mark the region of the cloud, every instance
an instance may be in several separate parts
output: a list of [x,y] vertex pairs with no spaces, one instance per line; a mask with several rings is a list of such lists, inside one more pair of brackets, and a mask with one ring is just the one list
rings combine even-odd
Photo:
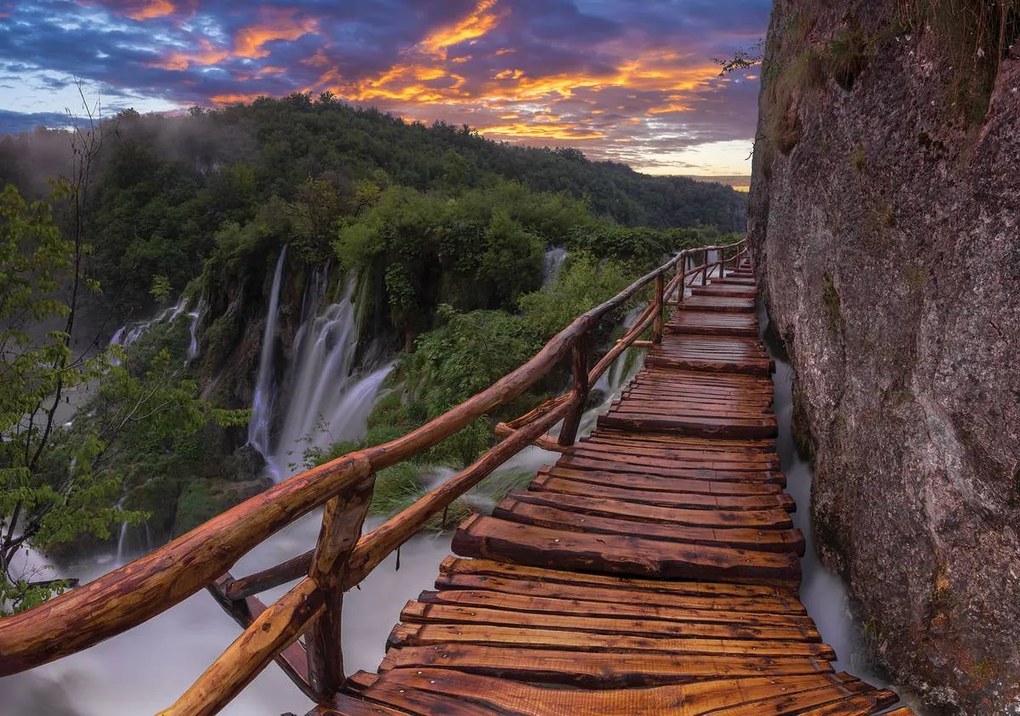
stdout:
[[[114,93],[163,102],[167,106],[214,105],[297,92],[331,92],[353,103],[375,105],[406,118],[468,123],[495,138],[538,144],[576,146],[593,157],[626,160],[638,167],[659,168],[664,150],[752,137],[757,81],[720,77],[712,59],[752,44],[766,29],[770,0],[640,0],[384,0],[336,3],[323,0],[279,0],[256,8],[224,0],[76,0],[29,0],[5,4],[0,9],[10,14],[0,26],[0,70],[5,74],[44,73],[51,78],[81,76]],[[47,89],[36,82],[31,91],[41,99]]]
[[49,127],[53,128],[66,126],[70,124],[67,114],[50,112],[30,113],[22,113],[8,110],[0,109],[0,134],[6,134],[30,131],[38,127]]

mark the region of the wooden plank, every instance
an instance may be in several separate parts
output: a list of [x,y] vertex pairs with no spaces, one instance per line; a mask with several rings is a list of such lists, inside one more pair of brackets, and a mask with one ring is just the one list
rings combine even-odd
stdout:
[[[888,689],[884,689],[848,697],[838,701],[806,709],[798,712],[804,716],[868,716],[879,712],[898,701],[898,695]],[[913,712],[908,709],[898,709],[886,713],[886,716],[913,716]]]
[[520,612],[476,606],[421,602],[411,600],[405,606],[399,618],[406,623],[454,625],[458,624],[564,630],[574,633],[589,633],[610,636],[635,636],[770,641],[821,641],[816,630],[787,625],[702,622],[670,622],[637,618],[587,615],[568,615],[536,611]]
[[650,447],[662,447],[701,450],[707,454],[723,452],[727,454],[742,453],[753,456],[775,452],[775,440],[764,439],[752,440],[734,440],[723,438],[709,439],[678,435],[665,432],[648,431],[643,433],[623,430],[607,429],[594,433],[584,441],[616,445],[625,445],[634,444]]
[[[820,688],[802,691],[797,693],[776,695],[766,698],[749,700],[741,704],[712,712],[714,716],[742,716],[748,713],[779,716],[785,714],[801,714],[810,709],[837,707],[841,704],[858,697],[843,684],[834,684]],[[897,698],[892,693],[892,700],[888,699],[891,692],[875,691],[873,699],[876,703],[871,712],[896,702]]]
[[684,638],[597,634],[521,626],[509,627],[479,624],[398,624],[391,632],[387,644],[388,648],[411,646],[433,646],[446,643],[475,644],[524,648],[539,650],[551,649],[590,652],[640,651],[679,654],[787,657],[808,657],[832,660],[835,655],[831,647],[821,643],[797,640],[784,641],[713,638]]
[[[769,586],[729,584],[706,582],[667,582],[656,580],[585,573],[574,573],[556,569],[547,569],[480,559],[465,559],[449,556],[440,565],[440,575],[461,575],[503,578],[526,581],[532,588],[539,591],[559,585],[593,588],[592,594],[599,594],[599,589],[607,590],[610,600],[631,599],[640,599],[642,594],[683,595],[708,595],[724,599],[733,597],[746,598],[750,606],[749,611],[763,611],[753,608],[755,604],[775,602],[784,611],[804,613],[804,609],[795,595],[786,590]],[[684,604],[676,603],[677,608],[684,608]]]
[[615,604],[625,599],[637,605],[652,605],[681,610],[743,611],[749,613],[790,614],[804,614],[804,609],[793,594],[778,594],[772,597],[721,594],[712,591],[704,592],[696,591],[703,588],[761,586],[740,584],[684,582],[692,587],[689,593],[664,593],[622,590],[586,584],[542,583],[512,578],[470,574],[442,574],[437,577],[436,587],[443,590],[491,590],[509,594],[530,595],[584,601],[598,601]]
[[638,489],[571,480],[552,475],[539,475],[531,484],[528,489],[535,492],[549,492],[592,497],[598,499],[626,501],[631,503],[694,509],[719,510],[756,510],[783,509],[791,512],[795,504],[791,497],[784,493],[749,495],[723,495],[688,492]]
[[773,438],[778,434],[774,421],[754,420],[743,420],[732,418],[721,418],[670,416],[635,413],[611,413],[599,417],[597,426],[629,430],[672,430],[683,434],[704,437],[721,437]]
[[590,459],[609,459],[615,462],[656,465],[667,467],[674,466],[679,463],[714,469],[764,469],[777,470],[780,466],[779,456],[750,452],[712,452],[688,449],[681,447],[657,446],[653,444],[604,442],[590,440],[579,443],[564,453],[566,461],[574,456]]
[[704,579],[758,583],[796,583],[800,577],[800,564],[795,556],[783,553],[743,550],[734,548],[676,544],[629,536],[592,535],[524,525],[475,514],[463,523],[454,536],[453,551],[463,556],[495,558],[534,566],[675,579]]
[[704,681],[639,689],[573,690],[551,689],[519,682],[442,669],[395,669],[384,674],[365,693],[370,696],[384,684],[442,695],[457,696],[494,709],[499,713],[544,716],[551,714],[568,714],[580,716],[603,716],[607,714],[659,714],[683,716],[706,713],[740,704],[746,700],[758,700],[832,687],[831,675],[824,674]]
[[660,353],[653,353],[646,356],[646,361],[649,365],[686,370],[696,370],[761,375],[770,375],[774,369],[774,365],[771,360],[737,359],[729,360],[704,357],[682,357],[672,356]]
[[685,300],[681,306],[681,310],[709,310],[722,312],[749,313],[755,310],[755,297],[711,295],[693,295]]
[[391,706],[402,713],[429,715],[434,714],[442,714],[446,716],[493,716],[496,711],[463,698],[451,697],[441,693],[432,693],[388,680],[377,675],[360,672],[349,679],[349,691],[362,699]]
[[[640,472],[640,465],[628,464],[631,468],[625,471],[621,469],[617,472],[571,468],[569,462],[565,462],[563,466],[539,469],[538,477],[552,477],[576,482],[655,492],[680,493],[687,493],[722,496],[759,496],[766,495],[781,496],[785,500],[790,500],[789,496],[784,493],[779,485],[756,477],[739,481],[725,481],[710,479],[699,479],[655,476]],[[739,475],[749,472],[753,475],[765,474],[765,470],[757,472],[740,470]]]
[[395,709],[354,696],[341,693],[332,695],[330,705],[321,705],[317,706],[307,713],[306,716],[406,716],[406,711]]
[[641,652],[581,652],[550,649],[541,651],[471,644],[439,644],[434,646],[393,648],[389,651],[380,666],[380,671],[399,669],[447,669],[516,680],[600,688],[639,687],[729,678],[734,679],[767,675],[788,676],[831,672],[832,667],[826,660],[809,657],[793,658],[711,655],[682,655]]
[[788,513],[781,509],[764,510],[720,511],[690,509],[612,502],[579,495],[556,494],[551,495],[538,492],[514,491],[508,496],[525,503],[547,506],[583,514],[607,517],[616,517],[639,522],[660,523],[695,527],[724,528],[737,527],[759,529],[790,529],[793,525]]
[[659,524],[579,514],[549,506],[530,504],[509,498],[498,504],[492,515],[503,519],[532,525],[601,534],[633,535],[662,541],[725,546],[766,551],[791,552],[803,557],[805,546],[803,534],[797,529],[783,530],[721,529],[688,527],[671,524]]
[[660,620],[678,623],[703,622],[720,624],[777,625],[800,628],[813,641],[819,640],[812,618],[802,614],[783,614],[715,609],[700,609],[689,607],[680,610],[675,607],[651,603],[621,601],[617,603],[579,599],[516,594],[492,590],[455,589],[438,591],[424,591],[418,597],[419,602],[502,609],[518,612],[531,612],[590,617],[630,617],[656,621]]

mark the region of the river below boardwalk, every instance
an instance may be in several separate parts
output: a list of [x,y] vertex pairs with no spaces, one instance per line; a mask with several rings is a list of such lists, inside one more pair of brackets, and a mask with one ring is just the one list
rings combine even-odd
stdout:
[[[30,672],[0,679],[0,712],[5,716],[97,716],[152,714],[172,704],[240,633],[239,628],[204,589],[175,607],[136,628],[82,652]],[[386,639],[405,603],[433,584],[441,561],[450,553],[449,534],[417,536],[401,548],[399,572],[396,568],[396,555],[391,555],[345,598],[343,646],[347,671],[376,669],[384,654]],[[221,713],[231,716],[273,716],[288,712],[304,714],[313,706],[276,665],[271,665]],[[300,553],[315,544],[321,513],[317,511],[288,527],[241,559],[232,573],[242,575],[270,567]],[[112,568],[112,559],[108,557],[101,563],[93,561],[67,571],[92,580]],[[274,600],[286,591],[286,586],[261,594],[265,601]]]

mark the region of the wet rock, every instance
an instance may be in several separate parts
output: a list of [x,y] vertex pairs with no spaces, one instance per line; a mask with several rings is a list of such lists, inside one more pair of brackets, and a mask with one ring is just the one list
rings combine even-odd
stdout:
[[[912,31],[903,25],[902,4],[889,0],[824,4],[777,0],[769,37],[749,213],[749,235],[771,317],[790,352],[797,379],[798,431],[813,445],[816,465],[813,511],[822,555],[843,574],[881,662],[938,709],[973,714],[1011,713],[1020,702],[1020,264],[1020,59],[1004,51],[987,87],[958,72],[956,51],[934,30]],[[844,54],[850,31],[864,38],[852,83],[837,82],[830,74],[837,39]],[[786,122],[797,129],[796,141],[784,150],[770,141]],[[821,76],[803,71],[814,60],[820,62]]]
[[255,447],[250,444],[246,444],[234,451],[233,456],[234,469],[232,475],[233,479],[240,480],[253,480],[261,477],[267,464],[265,458]]

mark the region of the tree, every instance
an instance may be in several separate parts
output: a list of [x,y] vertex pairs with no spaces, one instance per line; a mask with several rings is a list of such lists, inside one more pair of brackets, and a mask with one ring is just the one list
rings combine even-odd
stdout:
[[[0,274],[0,452],[0,607],[24,608],[39,602],[62,585],[49,583],[34,584],[10,572],[16,553],[42,532],[60,538],[74,523],[92,532],[108,515],[95,508],[108,487],[83,475],[77,466],[88,462],[95,445],[81,444],[78,451],[59,457],[51,450],[58,409],[66,391],[83,385],[98,374],[96,361],[72,361],[69,330],[73,329],[73,307],[59,297],[62,280],[77,267],[74,240],[65,239],[53,221],[50,208],[42,202],[27,203],[10,184],[0,194],[0,261],[7,269]],[[46,326],[52,327],[40,336]]]

